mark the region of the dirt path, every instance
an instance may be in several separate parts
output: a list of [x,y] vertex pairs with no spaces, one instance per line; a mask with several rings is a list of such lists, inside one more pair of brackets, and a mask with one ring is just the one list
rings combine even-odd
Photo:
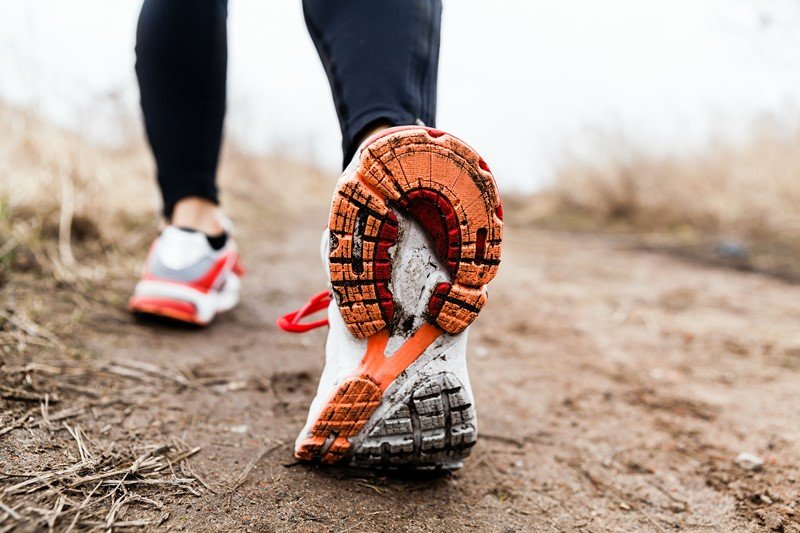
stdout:
[[[280,332],[274,318],[325,286],[317,252],[324,212],[266,238],[242,221],[241,243],[249,269],[243,305],[206,331],[132,322],[123,314],[98,320],[86,343],[99,360],[145,362],[204,381],[203,387],[165,385],[160,389],[142,389],[139,408],[124,411],[120,426],[129,434],[177,436],[202,450],[191,459],[192,468],[213,489],[168,499],[162,527],[181,530],[412,531],[512,531],[753,530],[800,531],[800,287],[763,276],[694,265],[657,253],[637,251],[623,240],[509,227],[501,271],[490,292],[490,302],[471,333],[471,366],[482,437],[462,472],[435,478],[397,478],[363,472],[294,465],[290,446],[304,420],[323,360],[324,330],[298,337]],[[747,471],[733,462],[741,451],[756,454],[766,461],[761,471]]]
[[[325,283],[316,253],[322,220],[312,220],[278,238],[258,243],[253,231],[242,236],[250,271],[244,305],[210,329],[198,331],[134,325],[128,335],[97,333],[91,348],[111,359],[133,359],[220,377],[219,388],[159,393],[155,408],[127,420],[131,425],[154,426],[203,448],[193,465],[219,494],[180,499],[166,524],[179,529],[226,528],[377,531],[392,528],[403,531],[454,530],[712,530],[800,530],[800,333],[800,288],[762,276],[691,265],[663,255],[635,251],[622,240],[510,228],[506,241],[503,267],[491,291],[490,303],[471,333],[471,366],[483,437],[463,471],[436,479],[399,479],[342,470],[291,466],[290,446],[305,417],[321,366],[324,332],[292,337],[273,326],[277,314],[296,306]],[[767,461],[761,472],[746,471],[733,462],[740,452],[756,453]]]

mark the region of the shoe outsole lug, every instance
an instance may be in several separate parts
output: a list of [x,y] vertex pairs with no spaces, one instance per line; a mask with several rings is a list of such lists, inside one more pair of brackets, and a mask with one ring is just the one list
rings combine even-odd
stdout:
[[334,197],[329,224],[331,234],[330,269],[333,291],[348,330],[357,338],[365,338],[392,324],[393,304],[387,283],[391,276],[391,265],[387,255],[397,236],[397,221],[392,209],[401,209],[421,223],[431,238],[439,256],[450,272],[452,281],[446,294],[435,295],[439,300],[431,303],[429,321],[451,334],[460,333],[474,320],[486,301],[485,286],[496,274],[500,259],[502,235],[502,208],[494,179],[485,162],[467,145],[458,139],[439,130],[411,127],[376,137],[361,153],[357,171],[341,178]]
[[381,391],[374,382],[365,378],[350,378],[340,385],[319,416],[311,430],[311,435],[305,439],[295,451],[295,457],[301,460],[310,461],[318,460],[324,464],[332,464],[342,461],[348,454],[351,445],[348,438],[357,434],[366,423],[381,401]]

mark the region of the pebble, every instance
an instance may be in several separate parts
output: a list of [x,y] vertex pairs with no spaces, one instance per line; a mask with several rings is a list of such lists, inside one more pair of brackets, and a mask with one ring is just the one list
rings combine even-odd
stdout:
[[725,257],[736,259],[743,259],[749,257],[749,252],[746,246],[742,242],[732,239],[726,239],[719,243],[717,247],[717,252]]
[[762,469],[764,465],[764,460],[760,457],[756,455],[744,452],[742,452],[736,457],[735,462],[738,466],[746,470],[753,471],[758,471]]

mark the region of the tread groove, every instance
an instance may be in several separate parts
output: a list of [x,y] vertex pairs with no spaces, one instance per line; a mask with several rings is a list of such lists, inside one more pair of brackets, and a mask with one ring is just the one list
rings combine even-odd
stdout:
[[413,446],[413,454],[415,459],[419,459],[421,448],[421,424],[419,414],[417,410],[413,396],[412,397],[408,404],[412,430]]

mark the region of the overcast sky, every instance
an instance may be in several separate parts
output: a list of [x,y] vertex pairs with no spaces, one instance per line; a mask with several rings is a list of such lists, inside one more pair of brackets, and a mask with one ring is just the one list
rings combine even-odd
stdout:
[[[532,189],[544,182],[567,151],[582,151],[599,131],[621,132],[660,151],[697,147],[712,134],[741,136],[747,123],[761,112],[785,113],[795,107],[800,97],[800,2],[792,0],[445,0],[441,55],[438,126],[459,135],[481,151],[504,188]],[[118,94],[125,108],[135,112],[138,98],[133,71],[133,38],[140,0],[0,0],[0,98],[37,108],[57,122],[96,138],[115,139],[106,118],[110,94]],[[303,24],[300,1],[230,0],[230,63],[228,133],[255,151],[286,150],[336,170],[339,164],[339,130],[324,74]]]

